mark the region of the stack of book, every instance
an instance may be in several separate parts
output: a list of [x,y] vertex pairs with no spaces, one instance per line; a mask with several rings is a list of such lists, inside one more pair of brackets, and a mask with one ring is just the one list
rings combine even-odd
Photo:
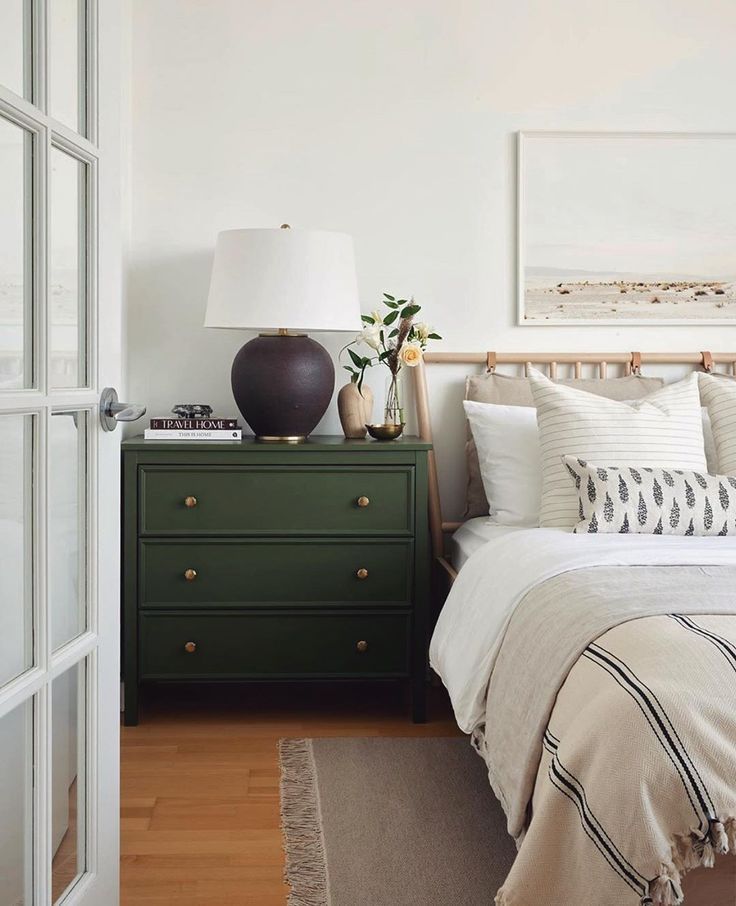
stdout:
[[209,417],[195,417],[191,418],[171,417],[150,418],[149,428],[145,429],[144,440],[170,440],[185,441],[189,440],[204,441],[240,441],[242,434],[241,429],[236,419]]

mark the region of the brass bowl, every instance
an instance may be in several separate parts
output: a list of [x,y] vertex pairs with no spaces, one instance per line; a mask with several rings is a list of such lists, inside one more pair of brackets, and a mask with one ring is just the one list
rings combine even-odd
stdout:
[[403,424],[367,424],[366,427],[369,434],[375,439],[380,441],[384,441],[396,439],[402,434],[405,425]]

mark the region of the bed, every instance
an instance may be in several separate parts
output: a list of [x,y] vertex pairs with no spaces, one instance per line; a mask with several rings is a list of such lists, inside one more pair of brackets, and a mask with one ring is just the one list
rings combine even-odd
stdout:
[[[442,522],[435,462],[430,463],[430,519],[436,564],[451,586],[431,643],[431,663],[448,689],[459,724],[487,764],[491,785],[502,805],[518,849],[517,860],[496,898],[497,906],[559,906],[587,902],[605,906],[736,905],[736,861],[725,854],[736,852],[736,537],[641,534],[579,534],[546,528],[490,524],[486,515],[458,523]],[[612,363],[631,375],[647,362],[700,366],[707,371],[724,362],[736,373],[736,354],[632,354],[604,355],[533,355],[557,379],[558,365],[570,365],[576,380],[590,364],[603,379]],[[485,364],[489,371],[502,363],[530,366],[528,354],[428,354],[426,363]],[[432,441],[425,368],[417,373],[416,392],[420,435]]]

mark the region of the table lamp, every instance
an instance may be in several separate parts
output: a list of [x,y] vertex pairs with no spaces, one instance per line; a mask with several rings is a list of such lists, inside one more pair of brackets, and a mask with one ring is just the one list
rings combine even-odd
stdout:
[[352,236],[343,233],[292,229],[286,223],[279,229],[236,229],[218,233],[205,318],[205,327],[249,329],[263,331],[240,348],[232,364],[231,385],[237,406],[259,441],[302,442],[313,431],[328,407],[334,389],[335,375],[331,356],[323,346],[306,335],[306,331],[360,331],[361,325]]

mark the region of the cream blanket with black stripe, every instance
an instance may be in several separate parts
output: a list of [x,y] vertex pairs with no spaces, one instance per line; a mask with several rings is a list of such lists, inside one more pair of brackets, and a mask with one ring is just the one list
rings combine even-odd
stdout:
[[494,665],[487,696],[485,723],[475,729],[475,740],[488,765],[491,782],[508,815],[510,831],[520,844],[519,855],[496,901],[501,906],[571,906],[575,904],[668,906],[682,902],[681,876],[693,867],[712,865],[715,854],[736,851],[736,566],[604,566],[565,572],[536,585],[515,608]]

